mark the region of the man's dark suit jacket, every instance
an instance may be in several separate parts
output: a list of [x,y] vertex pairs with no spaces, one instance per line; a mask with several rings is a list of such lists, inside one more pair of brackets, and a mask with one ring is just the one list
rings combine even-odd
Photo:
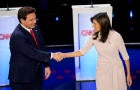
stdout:
[[43,45],[42,40],[42,36],[39,34],[42,33],[38,30],[37,30],[38,28],[33,29],[37,40],[38,42],[38,46],[36,46],[36,44],[28,31],[26,30],[19,24],[14,31],[11,36],[10,41],[10,51],[11,53],[10,62],[9,77],[10,81],[17,82],[32,82],[36,79],[38,78],[42,78],[42,64],[46,65],[50,65],[47,63],[49,63],[51,55],[51,53],[41,50]]

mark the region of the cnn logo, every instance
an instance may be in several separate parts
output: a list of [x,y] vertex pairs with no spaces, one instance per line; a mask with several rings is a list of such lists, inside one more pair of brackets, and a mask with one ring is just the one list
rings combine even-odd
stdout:
[[10,39],[11,35],[12,34],[0,34],[0,40],[6,40]]
[[93,34],[93,30],[82,30],[81,33],[82,36],[89,36]]

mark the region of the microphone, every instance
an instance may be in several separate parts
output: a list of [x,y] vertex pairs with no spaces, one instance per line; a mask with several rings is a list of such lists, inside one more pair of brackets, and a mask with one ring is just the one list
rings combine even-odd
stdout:
[[40,30],[40,28],[36,23],[35,29],[34,29],[36,32]]
[[91,0],[91,8],[93,8],[93,1]]
[[7,1],[7,11],[10,11],[9,6],[8,0]]

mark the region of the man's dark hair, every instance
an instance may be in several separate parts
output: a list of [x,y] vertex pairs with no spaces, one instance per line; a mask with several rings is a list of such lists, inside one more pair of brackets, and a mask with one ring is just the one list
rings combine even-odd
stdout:
[[23,7],[19,9],[18,14],[18,19],[20,23],[20,19],[22,19],[26,20],[27,15],[33,13],[37,12],[36,11],[36,9],[32,7],[28,6],[24,7]]

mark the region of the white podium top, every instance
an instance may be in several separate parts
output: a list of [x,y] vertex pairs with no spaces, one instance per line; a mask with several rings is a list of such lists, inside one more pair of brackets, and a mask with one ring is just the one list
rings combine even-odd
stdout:
[[100,7],[104,7],[111,6],[111,4],[95,4],[91,5],[72,5],[72,8],[89,8]]
[[18,8],[0,8],[0,16],[17,16],[17,13],[20,8],[21,7],[16,7]]

